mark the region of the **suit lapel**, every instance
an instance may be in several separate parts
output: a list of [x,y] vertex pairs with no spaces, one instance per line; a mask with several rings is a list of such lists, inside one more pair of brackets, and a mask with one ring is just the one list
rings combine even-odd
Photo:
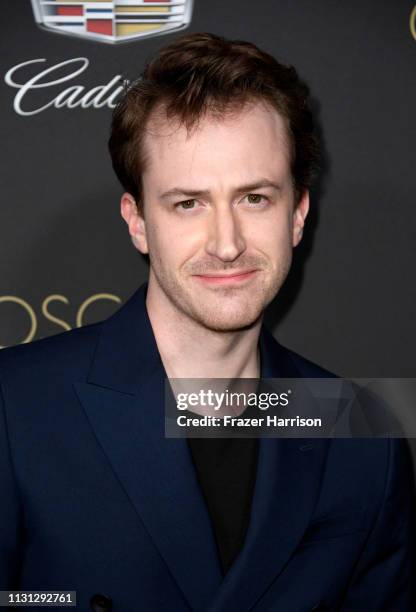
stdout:
[[98,440],[127,495],[189,604],[195,610],[205,608],[220,586],[221,573],[209,516],[199,488],[186,439],[166,439],[164,432],[164,383],[165,373],[147,315],[144,286],[112,317],[104,323],[88,381],[75,383],[76,391]]
[[[328,446],[328,439],[279,439],[261,438],[260,443],[257,476],[252,504],[250,522],[244,546],[241,552],[228,573],[212,606],[212,610],[250,610],[268,587],[279,575],[289,560],[307,527],[318,497]],[[309,376],[307,372],[303,372],[298,368],[287,350],[280,346],[264,327],[260,337],[260,347],[262,370],[262,378],[297,378]]]

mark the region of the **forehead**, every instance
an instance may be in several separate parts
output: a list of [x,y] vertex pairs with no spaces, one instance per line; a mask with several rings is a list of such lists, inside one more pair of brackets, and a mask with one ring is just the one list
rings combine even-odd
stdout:
[[155,181],[169,187],[172,181],[184,180],[191,184],[214,181],[221,182],[245,180],[251,177],[268,175],[272,178],[282,179],[289,173],[290,163],[290,146],[287,127],[284,119],[276,110],[261,102],[247,104],[239,110],[224,113],[221,117],[208,113],[190,131],[176,118],[168,119],[163,111],[156,113],[149,120],[144,141],[146,167],[143,176],[144,181]]

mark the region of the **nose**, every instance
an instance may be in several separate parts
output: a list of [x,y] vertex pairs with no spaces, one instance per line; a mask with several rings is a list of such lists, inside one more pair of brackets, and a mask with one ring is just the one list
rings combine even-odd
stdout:
[[206,252],[210,255],[216,257],[224,262],[231,262],[238,258],[246,249],[246,243],[243,236],[237,213],[227,205],[226,206],[218,207],[213,214],[210,222],[208,239],[206,243]]

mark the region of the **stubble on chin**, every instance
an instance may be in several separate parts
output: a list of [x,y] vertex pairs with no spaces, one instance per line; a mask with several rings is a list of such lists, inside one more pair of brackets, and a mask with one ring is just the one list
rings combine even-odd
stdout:
[[176,301],[181,303],[182,311],[197,323],[209,330],[219,332],[227,332],[240,331],[252,327],[259,319],[268,305],[274,298],[284,281],[286,274],[283,274],[269,283],[250,284],[245,287],[226,287],[202,288],[198,291],[194,288],[181,297],[177,294]]

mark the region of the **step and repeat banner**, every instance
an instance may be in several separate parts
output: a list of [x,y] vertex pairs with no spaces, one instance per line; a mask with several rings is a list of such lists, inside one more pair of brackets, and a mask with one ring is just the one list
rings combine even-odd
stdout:
[[107,146],[112,108],[127,83],[137,78],[145,63],[157,49],[184,32],[208,31],[231,38],[250,40],[288,64],[293,64],[310,87],[318,125],[324,145],[324,168],[312,196],[313,208],[287,284],[268,311],[267,322],[281,342],[343,376],[416,377],[415,273],[416,247],[415,119],[416,97],[416,1],[366,0],[351,3],[317,0],[193,0],[156,2],[152,0],[76,1],[13,0],[2,3],[1,68],[1,168],[0,347],[28,342],[106,318],[147,278],[147,264],[134,249],[119,213],[120,187],[112,171]]

